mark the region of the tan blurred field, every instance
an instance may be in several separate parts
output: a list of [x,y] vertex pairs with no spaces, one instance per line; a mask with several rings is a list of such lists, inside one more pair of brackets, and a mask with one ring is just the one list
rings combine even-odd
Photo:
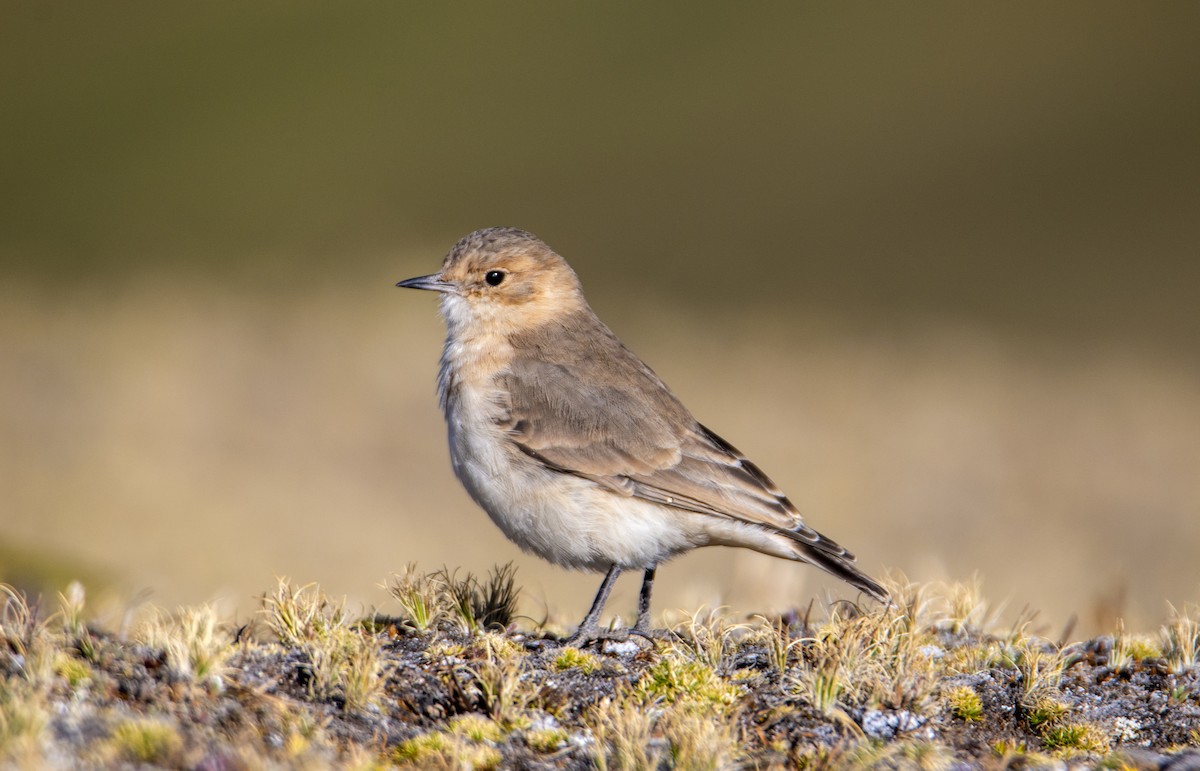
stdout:
[[[393,289],[395,280],[431,271],[454,240],[479,227],[507,224],[533,230],[572,262],[600,316],[677,391],[699,418],[757,460],[820,529],[857,551],[867,571],[897,570],[919,580],[983,576],[985,596],[1039,609],[1051,634],[1077,614],[1080,633],[1109,631],[1116,613],[1145,628],[1175,603],[1200,599],[1200,259],[1200,3],[1115,2],[729,5],[560,4],[131,3],[6,5],[0,36],[0,578],[55,588],[76,575],[167,605],[221,596],[246,612],[279,573],[373,605],[387,598],[376,586],[411,561],[480,571],[512,559],[527,590],[525,613],[577,620],[599,581],[546,566],[505,543],[452,479],[432,385],[442,333],[431,299]],[[748,613],[801,605],[835,587],[806,567],[719,549],[686,557],[661,572],[656,609],[726,602]],[[628,578],[609,608],[631,610],[636,590]]]
[[[314,582],[365,605],[385,603],[378,585],[409,562],[481,570],[512,559],[518,566],[528,615],[554,614],[571,623],[584,610],[599,578],[554,569],[510,545],[466,497],[451,474],[432,383],[443,331],[430,298],[392,289],[394,280],[433,266],[437,253],[413,252],[392,260],[366,254],[341,280],[294,293],[239,292],[204,280],[139,278],[114,291],[35,292],[7,286],[0,300],[0,546],[109,576],[127,597],[144,588],[165,605],[220,597],[247,612],[277,574]],[[1200,390],[1192,364],[1118,346],[1056,346],[943,323],[890,328],[828,316],[696,315],[662,303],[629,304],[608,289],[591,292],[592,304],[707,424],[743,449],[785,488],[814,525],[854,549],[869,572],[900,571],[917,580],[983,576],[988,597],[1037,608],[1052,632],[1077,613],[1082,631],[1105,625],[1119,612],[1134,626],[1149,627],[1165,614],[1165,601],[1194,601],[1200,593]],[[727,603],[747,613],[803,606],[813,597],[849,595],[812,569],[749,553],[714,548],[682,558],[662,571],[655,610]],[[631,613],[636,587],[625,578],[610,610]],[[585,276],[604,273],[604,265],[577,265]]]

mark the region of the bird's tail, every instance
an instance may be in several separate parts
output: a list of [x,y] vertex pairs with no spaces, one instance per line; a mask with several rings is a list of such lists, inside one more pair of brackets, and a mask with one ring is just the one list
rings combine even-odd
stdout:
[[888,602],[889,595],[882,585],[858,569],[853,563],[854,557],[843,549],[841,555],[835,551],[823,549],[821,545],[807,544],[796,544],[797,559],[810,563],[847,582],[882,603]]

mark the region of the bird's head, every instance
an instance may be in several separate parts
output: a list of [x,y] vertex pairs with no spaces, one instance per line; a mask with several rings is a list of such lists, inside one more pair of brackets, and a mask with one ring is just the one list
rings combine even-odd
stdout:
[[496,325],[513,333],[543,325],[558,316],[586,306],[578,278],[566,261],[535,236],[525,231],[511,228],[489,228],[474,232],[460,240],[448,253],[439,273],[408,279],[397,283],[399,287],[430,290],[441,293],[441,310],[449,326],[467,331],[482,325]]

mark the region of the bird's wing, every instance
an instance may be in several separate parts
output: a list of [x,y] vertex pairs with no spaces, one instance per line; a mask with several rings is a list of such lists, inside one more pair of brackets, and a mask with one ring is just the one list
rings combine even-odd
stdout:
[[554,362],[545,357],[546,345],[533,346],[526,356],[521,348],[503,377],[504,408],[501,424],[520,450],[559,471],[587,478],[616,492],[671,507],[717,517],[725,517],[768,528],[829,555],[852,560],[854,555],[810,528],[780,489],[756,466],[731,445],[700,424],[645,364],[602,326],[603,335],[594,336],[583,350],[572,349],[564,356],[564,346],[550,345],[556,354]]

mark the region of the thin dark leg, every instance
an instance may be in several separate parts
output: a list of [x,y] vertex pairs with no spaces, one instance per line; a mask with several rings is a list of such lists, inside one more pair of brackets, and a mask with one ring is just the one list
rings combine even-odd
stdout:
[[599,631],[599,618],[609,595],[621,570],[615,563],[609,570],[601,584],[591,607],[580,624],[575,634],[570,637],[566,642],[571,645],[582,645],[596,639]]
[[634,631],[640,633],[647,634],[651,631],[650,624],[651,595],[656,572],[656,568],[652,567],[645,570],[642,586],[640,592],[638,614]]

